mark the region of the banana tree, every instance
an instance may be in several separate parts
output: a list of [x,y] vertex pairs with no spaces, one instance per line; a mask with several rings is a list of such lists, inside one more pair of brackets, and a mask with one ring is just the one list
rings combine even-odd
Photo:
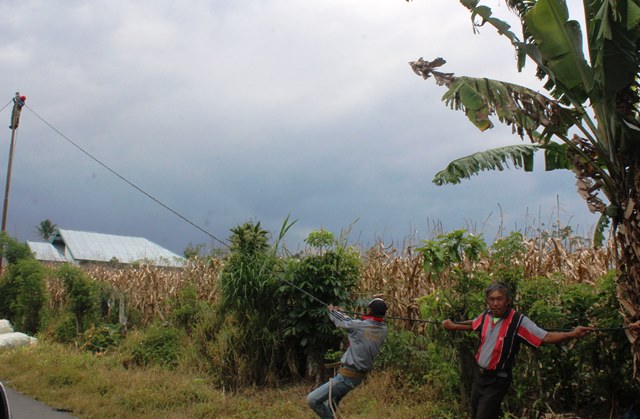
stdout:
[[[539,152],[543,153],[547,170],[568,169],[576,173],[578,192],[585,200],[590,211],[601,214],[596,233],[610,222],[615,247],[618,272],[618,296],[623,314],[627,321],[640,318],[640,128],[638,75],[640,68],[640,0],[583,0],[586,28],[582,29],[578,21],[570,20],[566,0],[505,0],[508,8],[518,16],[522,27],[522,36],[515,35],[508,23],[494,17],[490,8],[475,0],[459,0],[470,12],[474,26],[491,25],[514,46],[517,58],[517,67],[520,72],[528,59],[537,66],[537,76],[544,81],[547,95],[526,87],[491,79],[456,76],[439,70],[446,61],[440,57],[428,62],[422,58],[410,63],[415,73],[426,79],[433,77],[437,84],[447,88],[442,100],[453,109],[464,111],[469,120],[482,131],[492,128],[494,120],[508,125],[525,143],[479,152],[453,161],[446,168],[435,175],[433,182],[439,185],[455,183],[485,170],[501,170],[510,166],[530,171],[533,167],[533,156]],[[634,374],[637,378],[640,361],[640,340],[628,335],[633,347]],[[586,36],[586,52],[582,37]]]

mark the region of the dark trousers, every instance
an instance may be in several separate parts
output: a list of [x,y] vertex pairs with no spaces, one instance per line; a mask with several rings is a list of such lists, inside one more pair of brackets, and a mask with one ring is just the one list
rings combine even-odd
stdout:
[[472,419],[498,419],[502,416],[501,404],[512,382],[512,377],[510,372],[506,373],[506,377],[497,375],[493,372],[486,374],[481,374],[476,377],[473,384],[471,397],[472,409]]

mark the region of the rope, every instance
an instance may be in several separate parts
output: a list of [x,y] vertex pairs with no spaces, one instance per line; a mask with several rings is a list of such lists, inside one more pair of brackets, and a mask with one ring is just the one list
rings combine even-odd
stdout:
[[230,247],[227,243],[219,239],[209,232],[177,211],[162,202],[138,186],[92,155],[66,136],[27,105],[24,106],[46,125],[76,148],[110,172],[135,189],[156,203],[169,211],[181,219],[207,235],[212,239],[227,247]]
[[[420,323],[439,324],[443,322],[439,320],[416,319],[404,317],[390,316],[377,316],[385,319],[396,320],[400,320]],[[329,305],[308,292],[282,277],[278,278],[311,298],[325,306]],[[591,332],[598,332],[619,331],[629,329],[629,326],[624,326],[620,327],[612,327],[592,328]],[[555,332],[568,332],[574,329],[566,329],[552,328],[548,329],[544,328],[544,330]],[[353,311],[341,310],[346,314],[351,314],[361,316],[362,314]],[[466,323],[468,321],[453,321],[453,323],[460,324]]]
[[337,411],[336,413],[337,406],[334,407],[332,397],[332,385],[333,377],[330,377],[329,382],[329,392],[328,397],[329,397],[328,401],[330,409],[334,417],[337,417]]

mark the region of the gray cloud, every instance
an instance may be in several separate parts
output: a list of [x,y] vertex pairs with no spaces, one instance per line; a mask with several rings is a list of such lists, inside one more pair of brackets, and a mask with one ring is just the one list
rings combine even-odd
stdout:
[[[299,220],[289,235],[289,245],[296,247],[311,229],[323,227],[337,233],[357,219],[351,235],[369,243],[377,236],[399,241],[415,230],[427,236],[430,223],[438,219],[449,228],[478,225],[492,236],[501,222],[511,229],[541,215],[550,218],[560,194],[563,220],[589,227],[595,221],[576,194],[571,173],[539,173],[534,175],[517,172],[486,174],[461,185],[438,188],[431,184],[432,175],[453,159],[483,149],[521,141],[504,128],[482,134],[467,122],[464,114],[447,109],[440,99],[445,90],[415,76],[406,63],[419,57],[445,56],[448,72],[497,78],[539,86],[531,71],[517,74],[511,45],[488,28],[473,36],[468,13],[459,4],[448,1],[292,1],[142,2],[49,2],[29,0],[0,4],[0,59],[4,63],[0,72],[6,104],[17,89],[28,96],[27,105],[65,135],[126,178],[216,236],[225,239],[231,227],[253,218],[275,233],[287,215]],[[188,243],[209,242],[209,237],[136,191],[83,154],[25,108],[19,132],[12,179],[8,231],[23,240],[34,238],[36,224],[48,217],[64,228],[143,236],[180,253]],[[506,6],[491,0],[495,13],[508,17]],[[0,121],[9,121],[10,108],[0,113]],[[6,168],[6,152],[2,152],[0,166]],[[10,130],[4,130],[7,151]]]

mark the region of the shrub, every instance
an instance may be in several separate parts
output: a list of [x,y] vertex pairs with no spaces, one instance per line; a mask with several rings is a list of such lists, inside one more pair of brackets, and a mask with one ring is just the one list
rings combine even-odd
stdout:
[[56,273],[63,283],[69,306],[69,310],[75,315],[77,334],[87,329],[91,321],[97,319],[99,307],[98,294],[98,285],[79,268],[69,264],[65,264],[60,267]]
[[119,326],[100,326],[96,327],[92,327],[86,330],[82,335],[79,342],[82,349],[87,350],[94,353],[103,352],[110,348],[118,345],[122,338],[121,330]]
[[[277,273],[282,270],[282,262],[276,255],[276,245],[268,247],[268,232],[261,229],[260,224],[246,223],[231,230],[231,250],[220,276],[221,303],[218,309],[219,330],[213,331],[214,339],[219,342],[212,347],[218,347],[215,355],[221,357],[218,364],[234,365],[238,367],[237,374],[221,374],[225,385],[235,387],[244,383],[260,384],[276,380],[287,373],[286,352],[281,332],[282,327],[275,301],[276,292],[281,283],[277,277]],[[238,329],[232,333],[225,332],[225,326],[231,323]]]
[[[343,335],[338,332],[327,315],[327,308],[317,300],[340,306],[348,307],[352,294],[356,289],[360,272],[360,263],[358,255],[353,249],[335,244],[334,248],[315,254],[308,255],[300,260],[291,260],[286,271],[287,281],[297,287],[284,283],[279,287],[279,303],[285,336],[290,347],[298,348],[298,352],[307,358],[300,358],[301,369],[307,367],[307,375],[313,375],[317,381],[322,380],[324,371],[321,367],[326,350],[339,348]],[[319,243],[319,246],[326,246],[326,241],[316,240],[327,236],[314,237],[312,232],[309,237],[315,240],[307,239],[308,243]],[[313,298],[299,290],[304,290],[315,297]]]
[[42,311],[46,299],[44,281],[46,270],[41,263],[33,259],[21,259],[9,266],[5,274],[0,281],[0,315],[10,320],[16,329],[31,334],[35,333],[39,330]]
[[0,256],[4,257],[9,265],[14,264],[21,260],[34,259],[34,257],[29,247],[26,243],[21,243],[2,232],[0,235]]
[[51,336],[54,341],[62,343],[68,343],[73,342],[77,335],[77,332],[75,316],[71,313],[66,312],[53,321],[49,326]]
[[180,349],[179,344],[181,334],[179,330],[173,327],[154,324],[143,335],[140,341],[134,345],[131,351],[133,362],[138,365],[145,366],[154,364],[159,366],[171,368],[176,366]]
[[174,298],[170,302],[171,307],[172,305],[171,316],[172,321],[175,326],[183,329],[189,334],[203,315],[203,313],[209,309],[209,305],[205,302],[199,300],[197,290],[193,284],[189,284],[181,289]]

